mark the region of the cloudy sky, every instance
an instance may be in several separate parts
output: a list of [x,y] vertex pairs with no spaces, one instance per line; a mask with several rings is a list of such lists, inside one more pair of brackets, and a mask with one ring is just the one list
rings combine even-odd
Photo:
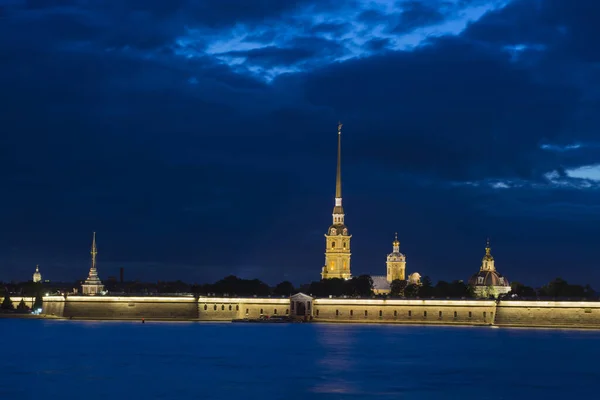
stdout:
[[297,284],[318,279],[324,260],[324,234],[331,221],[335,184],[336,124],[343,121],[343,184],[346,221],[352,235],[352,274],[384,274],[386,255],[397,230],[409,272],[417,271],[436,280],[466,279],[478,270],[488,236],[501,273],[512,279],[538,286],[556,277],[600,287],[598,244],[600,236],[600,4],[599,0],[204,0],[0,0],[0,280],[29,280],[37,263],[48,280],[75,280],[87,276],[91,235],[97,230],[99,277],[114,275],[124,266],[126,279],[211,281],[231,273],[275,283],[288,278]]

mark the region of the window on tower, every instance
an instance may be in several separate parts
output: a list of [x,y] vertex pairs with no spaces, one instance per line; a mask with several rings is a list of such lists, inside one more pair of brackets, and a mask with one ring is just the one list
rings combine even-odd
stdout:
[[335,248],[335,243],[333,240],[331,243],[331,248]]

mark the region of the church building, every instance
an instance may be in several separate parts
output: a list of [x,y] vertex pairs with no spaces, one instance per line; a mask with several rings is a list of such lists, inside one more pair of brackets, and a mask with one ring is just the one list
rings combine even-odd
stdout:
[[473,275],[469,280],[469,284],[474,290],[475,295],[478,297],[483,297],[487,298],[492,297],[497,297],[500,295],[505,294],[511,291],[510,285],[507,279],[497,272],[494,259],[491,253],[491,249],[489,240],[488,238],[486,245],[485,252],[479,272]]
[[393,244],[393,249],[392,253],[388,254],[386,263],[387,273],[385,276],[372,276],[373,284],[373,290],[375,294],[388,294],[391,290],[391,283],[395,280],[405,281],[406,258],[404,254],[400,253],[399,249],[400,243],[396,232]]
[[332,215],[333,220],[331,225],[325,235],[326,241],[325,264],[322,269],[321,275],[322,279],[330,279],[334,278],[351,279],[350,260],[351,255],[350,248],[350,241],[351,237],[345,224],[345,216],[342,204],[341,167],[341,136],[342,124],[338,123],[338,140],[337,163],[336,186],[335,203]]
[[[351,279],[350,259],[351,257],[350,244],[351,236],[345,223],[345,215],[342,203],[341,162],[341,140],[342,124],[338,123],[337,161],[336,185],[335,202],[332,215],[332,224],[325,235],[326,240],[325,261],[321,274],[322,279]],[[388,273],[384,276],[372,276],[373,284],[373,289],[375,294],[386,294],[390,292],[390,285],[395,280],[406,280],[406,256],[399,251],[400,243],[396,234],[393,244],[393,251],[388,255],[386,265]],[[416,284],[420,283],[420,275],[416,273],[410,276],[412,279],[410,283]]]

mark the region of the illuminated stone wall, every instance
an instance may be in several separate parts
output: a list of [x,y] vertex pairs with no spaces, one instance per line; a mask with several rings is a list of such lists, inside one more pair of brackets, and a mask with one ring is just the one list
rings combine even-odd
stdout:
[[88,297],[80,296],[70,296],[66,299],[57,296],[44,297],[43,313],[68,318],[95,319],[166,319],[181,320],[197,318],[197,303],[194,297],[126,297],[92,296]]
[[60,296],[44,296],[43,301],[42,314],[60,317],[64,316],[64,311],[65,301],[64,297]]
[[495,324],[501,326],[527,326],[550,327],[568,327],[591,328],[600,328],[600,302],[560,302],[528,301],[500,301],[497,310],[497,314]]
[[234,319],[253,318],[258,318],[261,316],[286,315],[286,311],[289,314],[290,302],[288,298],[229,298],[207,297],[200,297],[198,300],[198,319],[205,321],[230,321]]
[[257,318],[261,316],[284,315],[289,311],[290,302],[288,298],[233,298],[201,297],[197,300],[193,297],[123,297],[101,296],[69,296],[66,300],[61,296],[46,296],[44,300],[43,313],[67,318],[96,319],[177,319],[182,320],[197,319],[205,321],[229,321],[239,318]]
[[391,300],[369,299],[316,299],[314,305],[313,320],[325,322],[381,323],[436,324],[491,324],[493,320],[496,306],[495,301],[486,301],[464,300],[460,301],[442,300]]
[[[600,328],[600,302],[574,302],[512,301],[472,300],[329,299],[314,299],[311,311],[314,322],[373,323],[476,325],[521,326],[548,327]],[[178,297],[123,297],[101,296],[70,296],[66,299],[60,296],[46,296],[43,305],[43,314],[78,319],[142,319],[225,321],[246,318],[257,318],[261,316],[286,315],[291,311],[289,298],[260,298]]]
[[[22,299],[28,307],[32,308],[35,301],[35,297],[29,297],[11,296],[10,298],[13,305],[15,310],[20,303]],[[2,297],[0,301],[4,300],[3,299]]]

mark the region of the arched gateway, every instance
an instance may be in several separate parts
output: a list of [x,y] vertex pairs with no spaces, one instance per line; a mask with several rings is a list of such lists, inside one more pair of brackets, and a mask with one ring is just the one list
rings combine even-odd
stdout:
[[290,297],[290,316],[293,317],[305,318],[309,319],[312,315],[313,307],[313,297],[309,296],[302,293],[298,293]]

